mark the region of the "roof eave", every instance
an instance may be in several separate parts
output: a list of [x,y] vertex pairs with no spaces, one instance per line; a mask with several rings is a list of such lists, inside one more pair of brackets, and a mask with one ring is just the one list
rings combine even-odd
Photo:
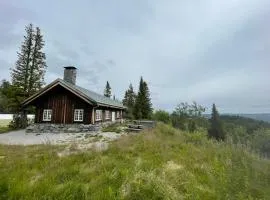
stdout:
[[122,110],[127,109],[125,107],[117,106],[107,104],[97,103],[98,106],[109,107],[111,108],[124,109]]
[[73,89],[66,84],[65,84],[60,80],[62,79],[56,79],[56,80],[52,82],[52,83],[48,85],[32,96],[28,98],[24,101],[21,103],[22,107],[25,107],[35,100],[39,97],[41,96],[53,88],[59,85],[60,85],[71,92],[77,96],[78,96],[89,104],[91,105],[95,105],[98,103],[93,100],[88,98],[88,97]]

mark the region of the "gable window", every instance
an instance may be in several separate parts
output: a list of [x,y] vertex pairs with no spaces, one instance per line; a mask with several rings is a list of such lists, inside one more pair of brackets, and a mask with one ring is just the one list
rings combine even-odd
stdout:
[[106,119],[110,119],[111,118],[110,115],[110,111],[106,110],[105,113],[105,117]]
[[75,109],[74,114],[74,121],[77,122],[82,122],[83,121],[83,117],[84,111],[83,109]]
[[96,110],[96,121],[98,121],[102,120],[102,110]]
[[43,121],[51,121],[52,111],[51,109],[44,109],[43,112]]

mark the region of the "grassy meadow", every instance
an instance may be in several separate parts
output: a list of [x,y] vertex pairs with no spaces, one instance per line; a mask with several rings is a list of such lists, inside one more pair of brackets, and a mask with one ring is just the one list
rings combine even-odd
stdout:
[[270,199],[270,161],[250,152],[247,147],[215,142],[208,140],[205,132],[196,132],[192,134],[179,131],[167,125],[159,124],[156,128],[150,131],[146,131],[140,134],[126,136],[117,141],[112,142],[108,150],[101,152],[88,151],[63,157],[56,155],[65,147],[47,145],[33,146],[0,146],[0,199],[61,199],[65,200],[72,199],[135,199],[190,199],[194,200],[209,199]]
[[0,134],[3,133],[10,131],[10,128],[8,126],[11,121],[10,119],[0,119]]

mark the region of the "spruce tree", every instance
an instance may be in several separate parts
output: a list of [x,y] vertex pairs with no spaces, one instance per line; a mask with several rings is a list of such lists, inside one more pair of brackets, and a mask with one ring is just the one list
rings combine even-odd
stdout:
[[133,118],[133,111],[135,102],[135,98],[136,96],[134,91],[133,88],[132,84],[130,84],[128,89],[125,93],[125,95],[123,101],[123,105],[127,107],[127,117],[131,119]]
[[28,93],[29,79],[30,64],[32,59],[31,57],[31,53],[33,44],[34,32],[32,23],[25,27],[26,35],[25,37],[24,35],[24,41],[22,44],[20,52],[17,52],[18,58],[14,70],[13,68],[11,74],[12,80],[12,84],[19,89],[22,96],[27,96]]
[[123,99],[122,102],[124,106],[127,106],[128,98],[128,90],[124,92],[126,93],[125,94]]
[[208,136],[211,138],[213,138],[219,141],[221,140],[225,140],[225,133],[222,126],[222,122],[221,122],[219,114],[216,108],[215,104],[213,104],[212,111],[212,113],[210,121],[211,122],[210,127],[208,131]]
[[111,88],[109,83],[107,80],[106,85],[104,91],[104,95],[105,97],[109,97],[110,98],[112,94],[111,93]]
[[136,97],[134,108],[133,112],[135,119],[142,119],[143,115],[142,117],[142,110],[143,94],[143,82],[144,82],[142,77],[141,77],[139,85],[139,88],[138,93]]
[[30,24],[25,28],[26,32],[26,36],[24,36],[24,41],[21,47],[20,52],[18,52],[18,59],[14,67],[11,71],[12,84],[18,91],[18,95],[24,98],[26,98],[30,96],[40,89],[44,84],[44,77],[46,69],[46,59],[45,55],[42,51],[44,44],[43,38],[40,30],[37,26],[36,31],[35,31],[32,24]]
[[152,105],[150,96],[150,92],[147,83],[143,80],[142,76],[140,80],[140,81],[138,94],[135,101],[134,112],[133,112],[136,119],[147,119],[151,118],[152,112]]
[[152,110],[153,112],[152,105],[150,96],[150,92],[147,84],[144,80],[143,85],[143,90],[142,95],[143,93],[142,111],[142,117],[145,119],[150,119],[152,115]]
[[32,59],[33,57],[30,67],[30,71],[29,76],[30,74],[29,81],[29,95],[31,95],[40,89],[44,83],[44,77],[46,69],[46,61],[45,63],[46,58],[45,53],[42,52],[42,50],[44,46],[44,42],[43,37],[41,34],[40,28],[38,27],[36,27],[36,31],[34,35],[34,45],[32,53]]

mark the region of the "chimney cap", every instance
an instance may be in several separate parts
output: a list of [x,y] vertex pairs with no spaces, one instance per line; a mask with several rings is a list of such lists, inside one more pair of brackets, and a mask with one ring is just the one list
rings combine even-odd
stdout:
[[63,68],[67,69],[78,69],[76,67],[72,66],[67,66]]

